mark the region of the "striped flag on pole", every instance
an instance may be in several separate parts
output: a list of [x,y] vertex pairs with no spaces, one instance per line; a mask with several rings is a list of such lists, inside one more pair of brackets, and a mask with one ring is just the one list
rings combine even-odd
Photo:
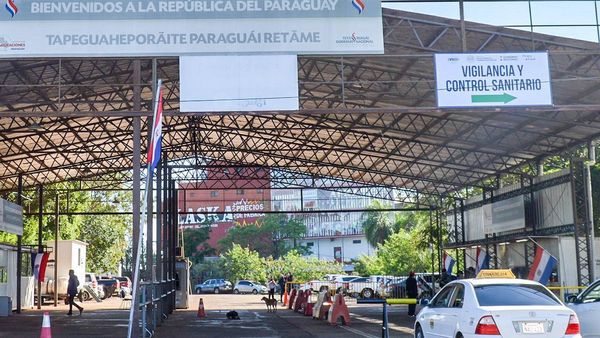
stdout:
[[443,257],[443,266],[446,270],[449,275],[452,274],[452,271],[455,264],[455,260],[444,252]]
[[46,252],[42,253],[32,253],[31,255],[32,257],[33,273],[36,280],[43,281],[45,280],[45,274],[46,268],[50,253]]
[[487,269],[489,269],[489,265],[490,257],[487,253],[486,251],[479,247],[477,248],[476,261],[476,273],[478,273],[482,270]]
[[158,84],[157,95],[157,100],[154,115],[150,146],[149,145],[147,156],[147,162],[150,170],[152,173],[157,166],[160,159],[161,151],[162,129],[162,124],[163,102],[161,91],[161,83],[159,80]]
[[549,279],[554,268],[557,264],[558,260],[554,257],[547,251],[542,248],[543,247],[537,246],[536,253],[534,261],[529,273],[528,279],[533,280],[545,285],[548,283]]

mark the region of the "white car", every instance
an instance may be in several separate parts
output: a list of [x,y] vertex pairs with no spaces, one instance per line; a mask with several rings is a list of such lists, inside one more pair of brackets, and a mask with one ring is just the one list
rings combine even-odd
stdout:
[[576,312],[577,315],[581,324],[581,333],[584,338],[600,338],[600,280],[598,280],[578,295],[570,299],[567,306]]
[[233,290],[234,294],[245,293],[251,293],[256,294],[261,293],[265,293],[268,291],[266,286],[260,284],[256,282],[245,280],[239,280],[235,285]]
[[559,299],[543,285],[533,281],[518,279],[492,278],[488,279],[470,279],[453,281],[440,290],[426,307],[419,312],[415,324],[415,338],[439,337],[457,338],[487,337],[531,337],[556,338],[560,337],[581,338],[578,318],[574,311],[563,305]]

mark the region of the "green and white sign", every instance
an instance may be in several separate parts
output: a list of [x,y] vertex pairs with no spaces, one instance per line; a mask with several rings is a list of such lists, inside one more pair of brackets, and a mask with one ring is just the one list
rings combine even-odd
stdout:
[[435,54],[436,85],[438,107],[444,108],[504,106],[529,106],[552,105],[552,97],[548,58],[548,54],[544,52],[536,52],[524,53],[487,53],[465,54]]

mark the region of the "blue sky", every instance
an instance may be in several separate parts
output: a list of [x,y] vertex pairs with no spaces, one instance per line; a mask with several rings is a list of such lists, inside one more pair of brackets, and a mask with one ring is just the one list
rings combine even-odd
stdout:
[[[534,25],[580,25],[565,27],[534,27],[535,32],[542,33],[590,41],[598,42],[598,35],[596,25],[597,21],[595,2],[600,9],[600,1],[531,1],[531,11]],[[465,2],[465,20],[500,26],[513,26],[513,28],[529,31],[530,27],[514,27],[517,26],[530,26],[529,1],[520,1],[504,2],[500,1],[470,2]],[[456,19],[460,18],[458,1],[453,2],[433,3],[429,2],[399,3],[385,3],[384,7],[392,8]]]

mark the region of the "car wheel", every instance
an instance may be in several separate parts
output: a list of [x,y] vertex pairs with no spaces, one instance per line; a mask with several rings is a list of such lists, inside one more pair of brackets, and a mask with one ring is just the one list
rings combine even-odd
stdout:
[[86,291],[85,290],[82,294],[83,301],[87,301],[91,299],[91,298],[90,294]]
[[234,289],[233,293],[235,294],[239,294],[240,293],[238,289]]
[[214,288],[214,294],[219,294],[220,291],[219,288]]
[[197,288],[196,291],[197,294],[200,294],[202,292],[201,288]]
[[463,335],[461,333],[457,333],[456,338],[463,338]]
[[259,292],[255,289],[253,289],[252,294],[257,295],[258,293]]
[[372,298],[374,295],[374,291],[368,288],[362,291],[362,297],[365,298]]
[[418,338],[424,338],[424,335],[422,330],[420,326],[421,325],[417,325],[415,332],[415,336],[413,337]]

